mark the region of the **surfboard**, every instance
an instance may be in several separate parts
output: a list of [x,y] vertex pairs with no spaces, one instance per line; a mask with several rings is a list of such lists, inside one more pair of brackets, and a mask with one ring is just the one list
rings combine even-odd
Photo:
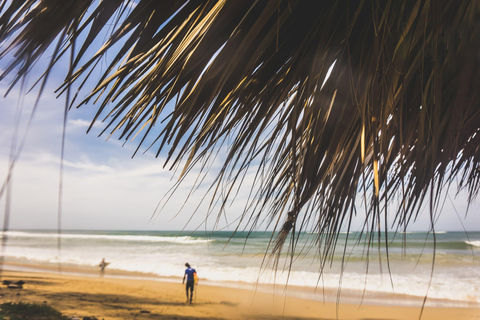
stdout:
[[194,283],[197,284],[198,282],[198,277],[196,271],[194,274]]

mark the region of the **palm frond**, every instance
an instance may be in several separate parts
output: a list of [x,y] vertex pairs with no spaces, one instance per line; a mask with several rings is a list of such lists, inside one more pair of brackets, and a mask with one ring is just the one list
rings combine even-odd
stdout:
[[[438,205],[442,190],[460,176],[458,190],[467,188],[472,200],[479,191],[480,69],[480,1],[437,0],[397,1],[152,1],[99,1],[14,0],[3,6],[0,21],[1,59],[15,53],[1,78],[15,70],[14,86],[55,41],[61,44],[61,55],[77,43],[81,43],[58,91],[82,89],[87,81],[97,83],[92,90],[72,99],[74,105],[98,103],[98,111],[92,122],[104,117],[108,132],[126,141],[140,133],[139,149],[150,138],[158,156],[165,151],[170,168],[185,165],[179,182],[197,165],[206,170],[205,162],[226,142],[229,150],[212,188],[223,205],[232,199],[247,170],[256,170],[256,186],[245,218],[255,227],[261,217],[267,217],[280,233],[274,250],[281,250],[289,234],[310,226],[318,232],[318,242],[327,245],[326,258],[341,228],[348,227],[354,215],[359,194],[365,196],[366,231],[377,231],[391,198],[402,198],[393,222],[383,218],[384,228],[392,226],[404,227],[417,217],[421,204],[431,197],[431,211]],[[109,51],[115,52],[101,76],[94,77],[92,72]],[[97,38],[113,23],[115,27],[104,42]],[[328,70],[333,63],[331,74],[324,84]],[[97,52],[89,56],[86,52],[93,49]]]

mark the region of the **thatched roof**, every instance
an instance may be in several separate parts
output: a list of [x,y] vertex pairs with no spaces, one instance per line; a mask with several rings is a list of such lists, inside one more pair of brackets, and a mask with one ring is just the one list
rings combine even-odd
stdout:
[[[223,145],[229,147],[223,169],[212,187],[217,188],[214,196],[224,203],[233,198],[245,172],[256,169],[256,189],[245,217],[253,228],[261,217],[268,216],[281,232],[277,244],[280,249],[287,234],[314,224],[320,240],[330,245],[341,227],[348,228],[356,210],[356,201],[361,199],[366,207],[365,230],[376,231],[394,226],[403,228],[415,218],[422,203],[428,200],[432,217],[441,199],[441,191],[458,179],[458,190],[466,188],[473,198],[479,189],[480,69],[480,0],[419,1],[154,1],[113,1],[15,0],[1,3],[0,32],[2,61],[11,53],[15,54],[1,78],[16,71],[13,87],[48,48],[53,54],[39,87],[48,76],[51,67],[62,55],[70,58],[70,66],[57,93],[70,95],[71,106],[96,103],[99,112],[93,120],[106,119],[105,131],[127,141],[139,133],[139,147],[150,147],[168,154],[167,165],[172,168],[184,163],[181,181],[193,166],[200,166]],[[109,63],[99,77],[93,71],[107,54]],[[81,91],[87,80],[97,84],[90,92]],[[385,221],[387,210],[396,212],[394,221]],[[398,206],[391,205],[393,197],[401,198]],[[144,146],[146,137],[155,142]],[[99,51],[95,54],[88,53],[92,47]],[[332,64],[331,75],[323,83]]]

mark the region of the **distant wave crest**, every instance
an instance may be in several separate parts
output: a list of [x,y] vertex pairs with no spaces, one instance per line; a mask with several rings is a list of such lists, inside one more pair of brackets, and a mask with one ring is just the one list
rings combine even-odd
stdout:
[[[400,234],[424,234],[427,232],[423,231],[399,231]],[[447,231],[436,231],[434,232],[428,232],[428,234],[434,234],[432,233],[439,234],[446,234],[449,232]]]
[[[163,236],[141,235],[109,235],[75,234],[69,234],[65,233],[60,235],[62,239],[82,239],[86,240],[90,239],[99,240],[103,240],[137,242],[173,242],[181,244],[184,243],[186,244],[211,242],[215,240],[211,239],[194,238],[187,236]],[[53,233],[35,233],[15,231],[10,231],[7,233],[8,237],[14,237],[41,238],[46,239],[57,238],[59,234]]]
[[480,240],[476,241],[465,241],[465,243],[467,243],[469,245],[476,247],[480,247]]

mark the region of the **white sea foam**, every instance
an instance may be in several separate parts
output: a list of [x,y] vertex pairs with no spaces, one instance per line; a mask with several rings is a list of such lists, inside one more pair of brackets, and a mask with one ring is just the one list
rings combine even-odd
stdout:
[[361,293],[364,289],[368,292],[393,293],[422,297],[428,293],[429,298],[443,299],[459,301],[469,301],[474,297],[478,297],[478,279],[472,277],[463,281],[452,281],[448,274],[439,274],[434,277],[429,290],[429,275],[392,275],[393,287],[388,275],[372,274],[344,273],[341,282],[339,273],[326,273],[319,279],[318,273],[305,271],[277,272],[270,270],[259,272],[258,268],[252,267],[248,268],[214,267],[212,268],[201,268],[197,269],[200,278],[220,283],[227,282],[241,282],[253,284],[257,283],[264,284],[288,285],[313,288],[324,288],[336,290],[340,287],[344,290],[352,290]]
[[[111,263],[106,270],[111,269],[152,274],[162,277],[183,277],[183,265],[188,262],[197,270],[200,279],[217,283],[275,284],[280,285],[286,284],[308,288],[322,287],[334,289],[357,290],[360,296],[364,289],[370,292],[405,294],[420,297],[427,295],[431,298],[465,301],[480,300],[480,268],[477,260],[471,258],[471,250],[464,249],[466,254],[458,257],[458,247],[454,256],[449,256],[449,251],[439,252],[437,262],[430,287],[431,261],[419,262],[418,258],[406,259],[397,259],[391,270],[393,288],[387,271],[380,273],[378,265],[370,264],[369,275],[365,275],[365,262],[353,259],[348,264],[341,279],[338,266],[331,269],[326,268],[323,276],[319,278],[317,261],[308,256],[296,263],[290,273],[268,269],[259,270],[263,259],[263,254],[258,254],[266,240],[258,236],[244,246],[243,240],[232,241],[225,248],[225,240],[229,237],[217,237],[212,239],[185,236],[177,237],[160,232],[159,236],[136,233],[122,235],[91,233],[70,233],[62,235],[67,241],[62,242],[62,251],[58,251],[55,239],[57,235],[53,233],[28,232],[14,231],[8,233],[9,239],[5,254],[6,261],[28,262],[44,264],[62,264],[96,269],[102,257]],[[464,242],[476,247],[480,246],[479,236],[475,235],[470,242]],[[190,245],[179,248],[178,243],[189,243]],[[463,241],[454,239],[452,243]]]
[[67,265],[95,268],[102,256],[106,256],[110,264],[108,268],[132,272],[139,272],[157,275],[161,277],[183,277],[183,264],[187,261],[200,261],[197,265],[192,263],[193,267],[197,269],[200,279],[215,282],[221,284],[226,282],[253,284],[257,283],[264,284],[289,285],[310,288],[320,287],[335,289],[341,288],[361,292],[365,289],[369,292],[379,292],[403,294],[422,297],[426,294],[431,298],[445,299],[461,301],[468,301],[479,294],[478,290],[480,286],[479,273],[474,273],[468,278],[460,279],[452,278],[450,274],[442,274],[438,273],[434,275],[430,289],[428,289],[429,275],[424,273],[400,275],[392,274],[393,288],[388,274],[365,274],[353,272],[344,272],[341,283],[339,273],[326,273],[319,279],[319,273],[306,271],[276,272],[272,270],[261,270],[257,267],[238,267],[218,264],[214,259],[210,261],[204,256],[195,256],[180,253],[174,254],[159,253],[148,256],[142,252],[117,252],[100,249],[97,253],[76,251],[72,252],[62,252],[60,259],[54,250],[25,250],[7,251],[7,260],[26,260],[39,263],[50,264],[56,264],[60,261]]

